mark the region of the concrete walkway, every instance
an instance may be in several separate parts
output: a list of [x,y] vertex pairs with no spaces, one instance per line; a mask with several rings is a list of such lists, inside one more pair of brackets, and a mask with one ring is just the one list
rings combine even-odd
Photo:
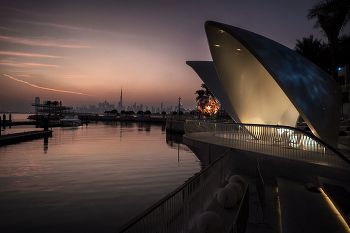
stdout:
[[[320,179],[320,174],[324,174],[327,182],[333,184],[337,182],[343,187],[350,186],[349,182],[344,178],[347,173],[340,173],[343,171],[350,170],[348,167],[344,168],[335,168],[329,173],[324,172],[327,167],[332,167],[332,163],[326,165],[322,164],[315,167],[318,162],[315,158],[309,161],[304,158],[313,158],[316,153],[303,151],[295,158],[295,149],[281,147],[279,150],[275,150],[276,145],[259,145],[259,143],[251,143],[250,141],[238,142],[238,140],[226,140],[208,132],[197,132],[185,136],[188,140],[190,147],[199,148],[203,147],[209,150],[210,148],[205,147],[205,143],[227,147],[240,148],[248,152],[242,153],[235,149],[236,156],[235,165],[240,167],[248,166],[254,159],[248,159],[250,152],[258,151],[262,152],[259,160],[263,178],[271,178],[267,184],[265,181],[265,192],[266,204],[265,221],[263,222],[260,208],[257,204],[258,198],[256,192],[255,182],[253,184],[254,177],[248,176],[244,178],[250,181],[250,205],[249,222],[246,233],[265,232],[281,232],[285,233],[294,232],[350,232],[350,228],[344,223],[332,206],[324,193],[316,193],[310,192],[305,188],[305,184],[309,182],[315,182],[316,187],[322,187],[324,180]],[[224,223],[224,227],[223,232],[226,233],[233,224],[237,214],[238,206],[233,209],[223,211],[221,217]],[[350,136],[339,137],[339,145],[337,150],[350,159]],[[221,215],[222,208],[215,199],[207,209]],[[298,166],[293,166],[293,171],[289,171],[290,169],[289,163],[281,163],[281,159],[286,160],[300,160],[305,161]],[[285,168],[285,172],[275,173],[280,167]],[[196,233],[196,226],[191,232]],[[200,157],[206,158],[207,153]],[[247,158],[245,163],[240,160]],[[280,162],[272,163],[271,160]],[[327,175],[332,176],[332,181]],[[311,179],[314,175],[317,179]],[[280,176],[285,178],[279,178],[275,176]],[[298,181],[301,175],[303,178]],[[329,155],[334,159],[334,155]],[[212,156],[209,152],[208,156]],[[329,156],[327,152],[325,156]],[[287,180],[295,178],[295,180]]]
[[[245,181],[249,184],[249,218],[246,230],[246,233],[272,233],[281,232],[279,209],[278,194],[277,190],[274,186],[269,184],[265,184],[265,199],[266,203],[265,208],[265,218],[263,222],[263,219],[261,209],[258,202],[258,198],[256,190],[256,185],[252,178],[248,177],[244,177]],[[222,233],[228,233],[231,226],[233,226],[236,217],[238,212],[239,206],[241,202],[237,203],[235,207],[231,209],[223,209],[222,207],[215,198],[206,211],[211,211],[216,213],[221,216],[224,224]],[[191,231],[191,233],[198,233],[196,225]]]
[[315,232],[319,233],[340,232],[348,232],[349,228],[344,225],[327,201],[325,195],[322,193],[316,193],[307,191],[303,184],[280,178],[277,178],[279,193],[281,210],[282,230],[283,233],[293,233],[297,232],[304,233]]

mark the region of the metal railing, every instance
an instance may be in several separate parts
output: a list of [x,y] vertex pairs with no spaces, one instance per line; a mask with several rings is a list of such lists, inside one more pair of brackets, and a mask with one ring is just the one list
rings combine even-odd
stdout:
[[243,149],[293,159],[300,160],[312,163],[341,168],[350,168],[350,160],[335,149],[317,137],[302,130],[296,128],[285,126],[280,126],[231,123],[220,123],[200,121],[186,121],[185,126],[185,132],[186,136],[210,143],[235,148]]
[[131,232],[183,232],[185,233],[190,231],[195,226],[200,214],[206,210],[215,197],[216,195],[230,175],[230,156],[226,153],[230,150],[227,150],[220,158],[208,167],[188,180],[181,186],[139,215],[134,219],[121,228],[118,232],[122,233]]

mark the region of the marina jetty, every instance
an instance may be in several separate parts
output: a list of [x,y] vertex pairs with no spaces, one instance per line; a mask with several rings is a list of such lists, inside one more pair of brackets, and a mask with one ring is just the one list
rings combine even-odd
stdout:
[[22,142],[27,141],[44,138],[51,137],[52,137],[52,131],[50,130],[46,130],[48,131],[33,131],[18,133],[2,135],[0,135],[0,146]]
[[140,117],[130,116],[112,116],[102,115],[104,116],[96,115],[82,115],[78,117],[82,120],[95,121],[126,121],[143,122],[162,123],[166,123],[167,119],[168,118],[158,117],[146,117],[138,116]]
[[[48,118],[44,119],[44,130],[38,130],[25,132],[10,134],[1,135],[1,129],[0,132],[0,146],[22,142],[36,139],[52,137],[52,130],[48,130]],[[0,119],[0,129],[2,125],[1,120]]]

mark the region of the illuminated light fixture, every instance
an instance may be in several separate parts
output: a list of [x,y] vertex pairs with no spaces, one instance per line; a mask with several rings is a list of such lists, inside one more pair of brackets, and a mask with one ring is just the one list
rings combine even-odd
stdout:
[[222,85],[217,85],[219,78],[214,64],[213,61],[186,61],[186,64],[190,66],[198,75],[202,80],[208,86],[210,90],[214,95],[220,102],[221,105],[225,106],[225,110],[230,113],[230,115],[235,122],[241,123],[239,119],[235,113],[234,114],[235,111],[233,107],[229,101],[223,88]]
[[224,33],[224,30],[218,30],[222,33]]
[[220,103],[214,98],[206,96],[204,96],[204,97],[199,100],[198,99],[197,107],[200,112],[203,116],[207,116],[209,117],[214,115],[218,112],[220,105]]
[[339,67],[338,70],[339,71],[343,69]]
[[216,44],[213,46],[220,47],[220,45]]
[[238,48],[238,49],[235,50],[240,51],[242,50]]
[[348,224],[346,222],[343,217],[333,203],[323,190],[324,189],[320,188],[321,192],[324,196],[328,203],[331,207],[331,209],[336,213],[334,214],[338,216],[338,217],[345,229],[347,229],[347,232],[350,233],[350,229]]

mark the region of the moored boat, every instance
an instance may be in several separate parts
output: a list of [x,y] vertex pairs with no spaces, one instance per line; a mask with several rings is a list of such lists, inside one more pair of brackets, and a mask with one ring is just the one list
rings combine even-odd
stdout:
[[62,125],[63,126],[81,126],[82,124],[81,120],[79,119],[77,115],[69,115],[65,116],[62,120],[61,118],[60,122]]

